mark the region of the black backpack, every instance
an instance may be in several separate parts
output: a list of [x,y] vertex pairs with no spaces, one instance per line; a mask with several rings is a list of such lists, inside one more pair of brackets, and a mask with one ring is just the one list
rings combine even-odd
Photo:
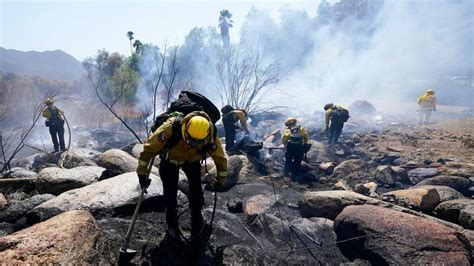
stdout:
[[217,107],[208,99],[204,96],[196,92],[186,91],[182,91],[179,95],[178,99],[170,104],[170,108],[165,112],[159,115],[155,120],[155,122],[151,129],[152,132],[156,131],[166,120],[173,116],[177,116],[177,112],[181,113],[183,117],[184,116],[194,111],[204,111],[210,118],[214,125],[220,118],[220,113]]
[[331,115],[331,121],[338,122],[342,122],[342,123],[346,122],[349,118],[349,112],[348,110],[336,107],[332,110]]
[[302,144],[303,142],[303,137],[301,131],[301,127],[299,126],[295,127],[292,127],[290,130],[290,136],[288,141],[292,144]]
[[221,111],[223,115],[224,115],[231,112],[231,111],[236,110],[230,105],[225,105],[225,106],[221,108]]
[[[211,143],[203,147],[201,151],[204,153],[213,148],[214,144],[213,140],[217,137],[217,131],[215,124],[220,118],[220,114],[218,108],[209,100],[204,96],[196,92],[182,91],[176,101],[172,102],[168,110],[157,117],[154,124],[151,128],[152,132],[156,131],[162,124],[172,117],[176,117],[172,125],[172,132],[182,132],[180,127],[182,118],[193,111],[204,111],[209,117],[213,125],[213,134]],[[179,142],[181,134],[173,134],[168,140],[162,153],[165,153]]]

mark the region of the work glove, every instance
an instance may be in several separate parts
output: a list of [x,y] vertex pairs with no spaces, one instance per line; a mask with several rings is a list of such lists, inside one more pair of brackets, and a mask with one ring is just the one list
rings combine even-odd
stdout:
[[214,182],[213,187],[215,191],[219,190],[224,186],[226,179],[226,177],[216,177],[215,181]]
[[151,179],[146,175],[142,175],[138,174],[139,182],[141,188],[145,190],[145,193],[147,193],[146,189],[148,188],[151,182]]

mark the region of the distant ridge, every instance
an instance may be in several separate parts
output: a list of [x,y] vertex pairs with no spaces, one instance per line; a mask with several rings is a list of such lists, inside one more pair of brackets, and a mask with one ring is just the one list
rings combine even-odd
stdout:
[[0,47],[0,72],[13,73],[19,75],[39,76],[39,77],[52,80],[61,80],[69,82],[79,79],[84,71],[81,62],[77,60],[72,56],[60,50],[48,51],[43,52],[31,51],[25,52],[12,49],[7,49]]

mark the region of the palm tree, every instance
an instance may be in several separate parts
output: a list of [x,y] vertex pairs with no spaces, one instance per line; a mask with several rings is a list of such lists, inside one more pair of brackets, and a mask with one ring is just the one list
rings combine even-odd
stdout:
[[133,55],[132,40],[135,38],[133,37],[134,33],[132,31],[128,31],[126,35],[128,38],[130,42],[130,44],[131,54]]
[[143,44],[138,39],[134,41],[133,46],[135,48],[135,52],[136,54],[140,54],[141,50]]
[[229,28],[233,27],[233,22],[231,19],[232,15],[229,11],[224,9],[220,11],[219,24],[220,33],[222,38],[224,48],[227,49],[230,47],[230,43]]

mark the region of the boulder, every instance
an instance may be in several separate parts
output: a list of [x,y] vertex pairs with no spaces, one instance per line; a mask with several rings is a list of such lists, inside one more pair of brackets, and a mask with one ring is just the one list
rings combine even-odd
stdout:
[[[225,183],[223,187],[224,190],[228,190],[234,186],[239,182],[243,182],[247,181],[250,182],[254,180],[259,176],[258,170],[255,164],[249,160],[246,156],[242,155],[234,155],[228,157],[227,161],[228,171],[228,175]],[[214,181],[216,174],[217,170],[214,166],[214,168],[210,169],[208,174],[204,176],[204,180],[209,183],[211,183]]]
[[8,207],[4,210],[0,212],[0,222],[5,222],[14,223],[35,207],[45,202],[54,198],[56,196],[49,194],[44,194],[40,195],[35,195],[29,198],[22,200],[10,200]]
[[131,154],[134,158],[138,159],[140,155],[143,150],[144,144],[136,143],[138,144],[135,144],[131,152]]
[[275,203],[275,200],[269,196],[261,194],[259,194],[243,200],[243,210],[244,214],[248,217],[264,213]]
[[437,186],[446,186],[456,190],[466,196],[470,196],[469,187],[470,189],[471,184],[470,180],[466,178],[457,176],[452,176],[440,175],[442,176],[437,176],[426,179],[422,181],[415,185],[416,186],[434,185]]
[[440,199],[440,202],[449,201],[449,200],[465,198],[464,197],[462,194],[455,190],[449,187],[445,186],[417,186],[423,188],[435,189],[439,195]]
[[56,153],[40,153],[29,156],[25,158],[23,158],[16,162],[16,166],[24,168],[29,170],[36,171],[40,170],[42,168],[46,165],[58,165],[61,155],[62,154],[58,152]]
[[366,178],[370,176],[369,165],[365,161],[358,159],[352,159],[343,162],[334,168],[333,174],[331,175],[331,179],[336,180],[343,179],[351,185],[355,182],[356,184],[361,179]]
[[376,114],[376,109],[370,102],[363,100],[359,100],[355,101],[349,105],[348,110],[350,111],[351,115],[358,116],[372,116]]
[[350,206],[344,209],[334,221],[334,227],[338,240],[354,238],[359,238],[359,240],[342,242],[338,245],[344,255],[350,260],[359,259],[367,259],[374,265],[424,265],[428,264],[465,265],[470,265],[471,253],[471,246],[464,236],[455,230],[420,217],[380,207],[367,205],[360,206]]
[[97,166],[96,162],[97,162],[99,156],[100,156],[101,152],[95,150],[84,148],[74,148],[69,150],[66,154],[66,152],[61,155],[61,160],[63,160],[63,166],[66,168],[72,168],[82,166]]
[[396,190],[385,194],[384,196],[394,196],[399,204],[406,205],[410,206],[418,210],[427,211],[432,211],[440,202],[440,196],[435,188],[423,187],[415,187],[401,190]]
[[99,156],[98,161],[98,165],[105,168],[109,177],[112,177],[126,173],[136,171],[138,164],[138,160],[134,158],[130,155],[124,151],[117,149],[112,149],[106,151]]
[[20,178],[31,177],[35,177],[37,173],[33,171],[24,168],[18,167],[14,167],[7,171],[2,173],[4,179],[5,178]]
[[323,143],[312,140],[309,140],[309,144],[311,144],[311,146],[310,150],[306,153],[307,162],[312,165],[317,165],[321,163],[328,162],[330,162],[329,156]]
[[238,199],[232,199],[226,203],[227,207],[227,208],[229,212],[234,213],[242,213],[243,211],[243,204],[242,200]]
[[[138,160],[130,155],[124,151],[117,149],[111,149],[106,151],[99,156],[97,164],[100,166],[105,168],[106,172],[102,176],[107,178],[112,177],[126,173],[131,172],[135,172],[138,165]],[[153,167],[152,172],[153,174],[158,175],[158,169],[155,167]]]
[[436,207],[435,211],[440,218],[454,223],[459,224],[465,228],[470,229],[474,229],[474,200],[470,199],[456,199],[454,200],[446,201],[440,204]]
[[432,177],[438,175],[438,172],[436,168],[418,168],[408,171],[408,179],[409,177],[411,183],[414,184],[416,184],[427,178]]
[[7,205],[7,200],[3,194],[1,192],[0,195],[0,210],[3,210]]
[[371,198],[354,192],[342,190],[335,190],[331,191],[326,191],[308,192],[304,193],[303,198],[298,204],[301,216],[306,218],[311,217],[324,217],[332,220],[346,207],[350,205],[377,204],[377,201]]
[[0,261],[12,264],[56,264],[60,265],[71,264],[88,264],[90,265],[113,264],[117,263],[114,256],[115,251],[111,249],[103,232],[98,228],[92,215],[85,211],[70,211],[57,216],[44,222],[7,236],[0,238]]
[[[122,214],[128,214],[132,213],[136,204],[141,191],[136,173],[127,173],[111,178],[80,188],[68,191],[61,194],[57,197],[41,204],[27,214],[28,223],[31,224],[47,219],[60,213],[72,210],[86,210],[92,213],[96,217],[101,217]],[[160,178],[151,173],[150,177],[152,181],[144,200],[143,204],[154,204],[157,206],[162,205],[162,184]]]
[[332,162],[324,162],[326,163],[322,163],[319,165],[319,169],[323,171],[326,175],[329,175],[333,173],[335,166],[336,165]]
[[398,183],[407,181],[407,177],[405,172],[398,170],[399,167],[393,167],[389,165],[383,165],[377,167],[375,173],[375,180],[384,185],[393,187],[394,186]]
[[71,169],[63,169],[55,167],[47,168],[43,169],[38,173],[37,184],[37,188],[38,192],[42,193],[47,193],[57,195],[69,190],[86,186],[92,183],[97,182],[102,173],[105,169],[101,167],[95,166],[81,166]]
[[444,165],[445,166],[440,167],[439,172],[444,175],[451,175],[464,177],[468,178],[474,176],[474,163],[454,162],[450,162]]

